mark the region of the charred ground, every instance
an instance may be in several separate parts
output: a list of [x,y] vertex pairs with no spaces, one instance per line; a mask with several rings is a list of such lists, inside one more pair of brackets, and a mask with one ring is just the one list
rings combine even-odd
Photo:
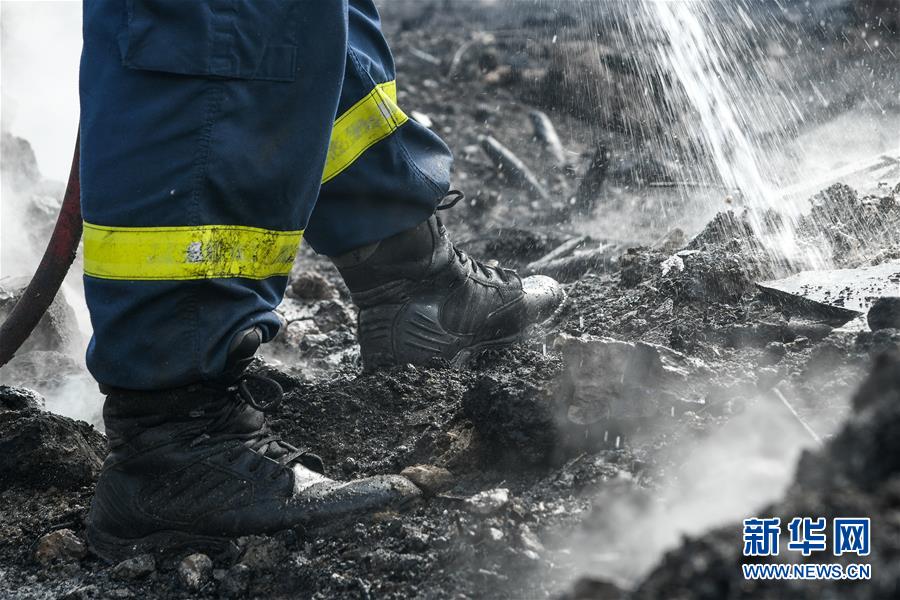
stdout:
[[[739,210],[699,203],[679,214],[676,199],[648,193],[651,183],[674,180],[699,152],[689,139],[673,150],[654,132],[672,124],[643,122],[636,65],[647,58],[613,35],[603,40],[599,62],[582,52],[608,23],[584,20],[577,11],[539,10],[508,14],[466,3],[397,3],[384,7],[398,64],[401,105],[428,116],[457,154],[455,185],[468,192],[468,201],[445,216],[450,229],[472,255],[565,279],[571,305],[558,329],[508,350],[484,353],[465,372],[434,365],[361,375],[350,296],[327,261],[303,250],[281,313],[287,325],[254,367],[280,380],[288,396],[272,420],[277,432],[321,454],[332,477],[352,477],[426,465],[427,500],[407,514],[384,514],[332,531],[292,531],[235,541],[231,551],[212,557],[212,567],[182,565],[183,556],[145,557],[119,565],[105,565],[82,545],[84,521],[105,438],[88,425],[41,411],[39,397],[17,388],[0,388],[0,591],[19,598],[238,597],[539,597],[602,598],[835,596],[868,598],[895,597],[900,580],[896,567],[896,466],[898,358],[876,358],[900,350],[900,330],[852,331],[802,306],[774,302],[754,286],[757,281],[788,273],[797,266],[772,261]],[[775,390],[791,403],[805,422],[828,439],[824,449],[805,454],[797,481],[766,515],[866,513],[885,527],[876,539],[878,585],[799,589],[748,585],[739,578],[739,530],[736,524],[693,536],[654,567],[663,549],[679,546],[678,527],[659,533],[639,524],[671,508],[672,490],[695,484],[695,454],[747,422],[774,429],[784,452],[815,446],[778,400]],[[833,185],[817,196],[803,234],[828,246],[838,266],[880,265],[900,256],[900,181],[870,193]],[[486,134],[495,137],[530,167],[548,196],[494,164],[482,148]],[[567,153],[563,166],[534,139],[529,112],[546,110],[558,129]],[[860,46],[827,49],[845,61],[870,61],[873,74],[884,68],[883,55]],[[848,18],[811,28],[823,40],[842,27],[850,39],[868,26]],[[691,500],[691,508],[734,519],[712,490]],[[861,92],[835,84],[831,91],[845,111],[863,102]],[[887,48],[899,49],[887,26],[869,31]],[[40,363],[46,349],[33,349],[17,359]],[[756,467],[738,456],[715,468]],[[631,540],[617,521],[634,521]],[[10,381],[28,386],[21,368]],[[836,58],[814,63],[837,70]],[[873,362],[876,370],[860,389]]]

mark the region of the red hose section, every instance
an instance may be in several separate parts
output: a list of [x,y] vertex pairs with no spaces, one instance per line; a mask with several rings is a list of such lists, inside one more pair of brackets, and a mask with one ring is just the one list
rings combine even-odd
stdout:
[[76,137],[76,143],[66,191],[55,227],[39,266],[32,280],[0,328],[0,367],[6,364],[29,336],[53,301],[75,257],[82,232],[82,221],[80,201],[80,178],[79,174],[80,154],[80,137]]

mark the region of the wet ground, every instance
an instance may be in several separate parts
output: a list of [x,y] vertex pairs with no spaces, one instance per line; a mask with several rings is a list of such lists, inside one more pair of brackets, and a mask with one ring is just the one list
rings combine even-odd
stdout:
[[[0,596],[20,598],[243,597],[460,598],[897,597],[897,442],[897,359],[882,358],[870,382],[857,391],[879,355],[900,351],[900,330],[845,327],[851,316],[766,293],[754,283],[790,274],[796,266],[773,260],[723,192],[704,192],[679,211],[678,199],[649,184],[668,176],[671,158],[650,141],[634,142],[640,111],[628,103],[630,70],[618,62],[625,50],[613,45],[602,69],[612,74],[602,114],[617,113],[615,128],[584,103],[566,104],[545,89],[554,80],[574,95],[579,81],[539,69],[556,51],[543,33],[553,28],[580,29],[579,16],[555,10],[503,16],[465,4],[453,14],[439,11],[441,3],[398,3],[386,11],[400,71],[400,104],[428,116],[458,155],[455,183],[469,199],[444,215],[454,237],[475,256],[563,278],[572,304],[560,326],[546,335],[506,350],[485,353],[460,372],[437,364],[361,375],[350,296],[327,261],[303,249],[281,312],[286,327],[253,367],[279,379],[288,396],[272,420],[280,434],[321,454],[332,477],[352,477],[425,465],[434,489],[426,500],[406,514],[383,513],[336,531],[287,531],[275,536],[241,539],[205,568],[186,569],[179,556],[146,557],[125,564],[106,565],[83,546],[84,520],[105,438],[89,425],[40,411],[40,397],[9,387],[0,390]],[[740,520],[752,514],[830,516],[850,511],[872,516],[880,527],[872,557],[878,583],[812,587],[748,585],[740,577]],[[875,174],[854,174],[861,189],[824,186],[801,232],[808,243],[822,243],[842,269],[875,265],[890,270],[900,256],[900,177],[887,168]],[[532,169],[547,198],[529,182],[495,166],[482,147],[482,135],[493,135]],[[545,109],[563,138],[563,165],[534,138],[529,112]],[[28,386],[28,371],[19,369],[11,383]],[[489,34],[472,25],[487,20]]]

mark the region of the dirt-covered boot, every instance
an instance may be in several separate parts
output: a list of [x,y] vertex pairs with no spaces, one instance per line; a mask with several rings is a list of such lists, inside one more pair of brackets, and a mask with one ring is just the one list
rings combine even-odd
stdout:
[[112,562],[134,554],[192,548],[216,551],[234,537],[278,531],[300,525],[315,527],[410,504],[421,495],[415,485],[402,476],[376,476],[342,483],[323,476],[320,458],[284,442],[268,428],[264,412],[280,402],[282,390],[274,380],[255,375],[243,375],[229,387],[194,386],[161,392],[110,391],[103,409],[110,452],[101,471],[87,523],[87,537],[93,552]]
[[[408,363],[426,364],[436,357],[460,367],[473,353],[485,348],[503,346],[517,341],[555,320],[560,313],[565,300],[565,292],[555,280],[544,276],[521,278],[512,270],[487,265],[470,257],[452,244],[439,218],[433,216],[416,227],[371,245],[337,257],[332,257],[360,310],[358,334],[364,368],[369,369]],[[463,196],[460,192],[451,192],[454,201],[438,208],[449,208]]]

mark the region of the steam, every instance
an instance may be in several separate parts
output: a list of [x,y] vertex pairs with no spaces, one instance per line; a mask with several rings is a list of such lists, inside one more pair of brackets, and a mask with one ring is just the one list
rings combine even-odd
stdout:
[[[81,45],[81,2],[3,2],[0,14],[0,59],[2,66],[0,125],[4,140],[3,154],[2,199],[0,203],[0,288],[14,277],[30,277],[39,263],[56,218],[69,170],[78,120],[78,67]],[[80,258],[73,266],[60,291],[75,313],[75,331],[71,331],[72,343],[53,352],[38,351],[22,352],[0,372],[2,383],[30,387],[45,396],[47,410],[99,425],[102,396],[84,364],[84,349],[92,331],[84,298]]]
[[3,130],[29,141],[35,152],[40,172],[52,180],[63,181],[67,179],[78,121],[78,71],[81,49],[81,2],[64,1],[3,2],[0,11],[0,59],[2,66],[0,122]]
[[772,402],[762,401],[720,427],[713,427],[708,435],[666,448],[666,462],[678,466],[665,474],[663,486],[655,489],[637,489],[630,484],[608,487],[594,501],[594,515],[591,527],[566,542],[571,551],[573,571],[582,575],[587,574],[612,581],[626,587],[632,585],[657,563],[663,553],[676,547],[684,536],[696,536],[713,527],[752,516],[767,504],[782,496],[793,477],[796,462],[802,450],[812,446],[813,442],[784,411],[779,408]]

